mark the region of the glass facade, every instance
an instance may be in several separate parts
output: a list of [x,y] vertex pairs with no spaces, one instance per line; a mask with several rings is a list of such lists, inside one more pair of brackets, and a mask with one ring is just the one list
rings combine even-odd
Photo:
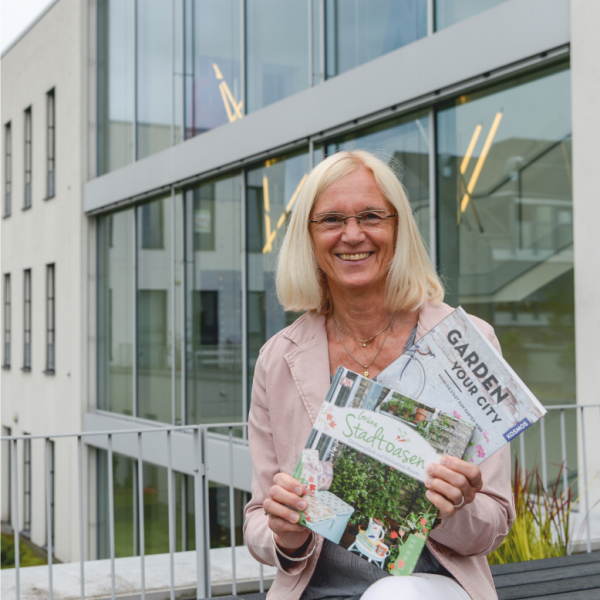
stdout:
[[317,160],[341,150],[363,149],[375,152],[393,167],[405,188],[419,228],[425,242],[429,245],[430,229],[429,152],[430,140],[429,116],[427,111],[420,112],[382,123],[368,128],[353,132],[327,142],[323,146],[316,148],[315,156]]
[[507,0],[435,0],[435,31],[440,30],[484,11],[506,1]]
[[[245,114],[262,108],[424,37],[428,34],[429,0],[183,0],[171,2],[160,0],[97,0],[97,174],[102,175],[216,127],[242,119]],[[496,5],[505,0],[435,0],[435,29],[441,29]]]
[[342,73],[427,35],[427,0],[326,0],[326,58],[328,78]]
[[[494,326],[505,357],[544,404],[573,403],[575,396],[575,366],[571,140],[570,71],[563,66],[487,90],[463,96],[442,107],[438,113],[439,265],[449,290],[447,301],[454,306],[461,305],[469,312],[479,316]],[[553,415],[545,419],[547,430],[553,423]],[[554,463],[559,465],[561,460],[557,446]]]
[[242,407],[242,340],[243,336],[242,317],[242,179],[240,174],[205,183],[185,192],[185,257],[186,280],[185,303],[187,418],[188,423],[238,422],[244,418]]
[[246,0],[246,17],[247,71],[246,90],[248,113],[256,110],[305,89],[310,86],[308,3],[292,0]]
[[246,180],[247,215],[247,229],[248,293],[247,298],[248,334],[249,388],[251,385],[258,353],[263,344],[276,333],[291,323],[300,315],[296,313],[285,313],[276,297],[274,280],[277,252],[280,246],[288,219],[300,190],[310,170],[309,154],[305,151],[288,156],[278,157],[267,160],[263,165],[247,171]]
[[135,325],[134,320],[135,309],[134,304],[135,281],[134,210],[131,209],[97,217],[97,354],[98,408],[109,411],[129,415],[133,415],[133,378]]

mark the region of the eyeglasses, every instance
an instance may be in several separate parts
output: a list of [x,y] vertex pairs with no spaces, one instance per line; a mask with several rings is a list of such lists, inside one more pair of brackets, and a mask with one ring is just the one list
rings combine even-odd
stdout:
[[347,223],[347,219],[355,218],[358,224],[362,229],[371,231],[376,230],[387,224],[389,219],[399,216],[397,213],[388,215],[386,210],[369,210],[360,212],[356,215],[346,215],[342,213],[326,213],[315,215],[315,219],[309,220],[309,223],[315,223],[321,229],[325,231],[341,231]]

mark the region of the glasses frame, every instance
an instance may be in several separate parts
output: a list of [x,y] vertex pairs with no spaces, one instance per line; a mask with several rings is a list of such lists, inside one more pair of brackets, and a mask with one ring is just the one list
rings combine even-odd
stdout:
[[[338,216],[342,217],[343,227],[347,226],[348,219],[354,218],[357,220],[357,224],[362,228],[361,220],[365,218],[366,214],[373,214],[371,213],[379,214],[387,211],[381,210],[373,209],[359,212],[357,215],[346,215],[343,213],[334,212],[328,213],[323,213],[314,216],[317,217]],[[393,214],[380,215],[382,220],[390,219],[398,216],[397,212]],[[308,222],[323,225],[319,220],[309,219]],[[326,230],[327,228],[325,225],[324,227]]]

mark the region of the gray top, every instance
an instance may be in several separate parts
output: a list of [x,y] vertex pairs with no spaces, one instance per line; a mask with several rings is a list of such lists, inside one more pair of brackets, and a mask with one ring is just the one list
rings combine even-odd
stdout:
[[[300,600],[359,600],[362,594],[375,582],[391,574],[336,544],[325,539],[315,570]],[[421,573],[430,573],[452,577],[449,571],[439,563],[427,547],[425,547],[417,563],[414,572]],[[405,345],[404,352],[414,344],[417,326],[414,327]]]

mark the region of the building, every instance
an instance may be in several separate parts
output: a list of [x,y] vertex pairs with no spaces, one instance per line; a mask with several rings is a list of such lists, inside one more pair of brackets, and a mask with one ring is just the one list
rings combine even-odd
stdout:
[[[297,317],[280,310],[272,282],[277,249],[296,197],[312,165],[341,148],[366,148],[383,152],[398,167],[424,238],[448,288],[447,301],[489,321],[495,328],[508,360],[545,405],[598,404],[595,372],[600,356],[595,339],[600,331],[595,223],[600,214],[595,195],[595,159],[598,155],[600,48],[594,25],[600,18],[600,8],[594,0],[358,0],[352,3],[333,0],[89,0],[58,0],[3,57],[3,187],[2,256],[4,319],[2,425],[14,434],[119,429],[136,424],[218,423],[245,420],[255,360],[263,342]],[[105,532],[107,464],[103,443],[87,444],[88,558],[107,556]],[[134,513],[135,449],[122,446],[114,462],[120,556],[137,553]],[[72,453],[55,453],[56,556],[67,561],[78,556],[68,515],[77,496],[67,468]],[[158,459],[144,470],[144,490],[149,490],[147,550],[164,552],[165,464]],[[44,546],[43,505],[32,504],[44,455],[32,449],[19,463],[21,481],[31,482],[23,500],[33,542]],[[538,428],[528,437],[527,464],[532,466],[540,442],[548,451],[548,477],[556,476],[561,454],[559,412],[547,417],[543,443]],[[189,527],[191,487],[181,457],[174,457],[181,533],[177,548],[193,548]],[[582,455],[575,443],[585,420],[566,410],[567,454],[573,480],[582,472]],[[218,515],[227,502],[217,479],[212,489],[215,544],[228,541],[228,521]],[[587,434],[588,480],[600,470],[598,439]],[[598,413],[588,412],[585,423],[598,427]],[[600,484],[595,480],[588,493],[600,499]],[[239,480],[238,509],[248,484]],[[3,498],[3,520],[9,520],[8,501]]]

